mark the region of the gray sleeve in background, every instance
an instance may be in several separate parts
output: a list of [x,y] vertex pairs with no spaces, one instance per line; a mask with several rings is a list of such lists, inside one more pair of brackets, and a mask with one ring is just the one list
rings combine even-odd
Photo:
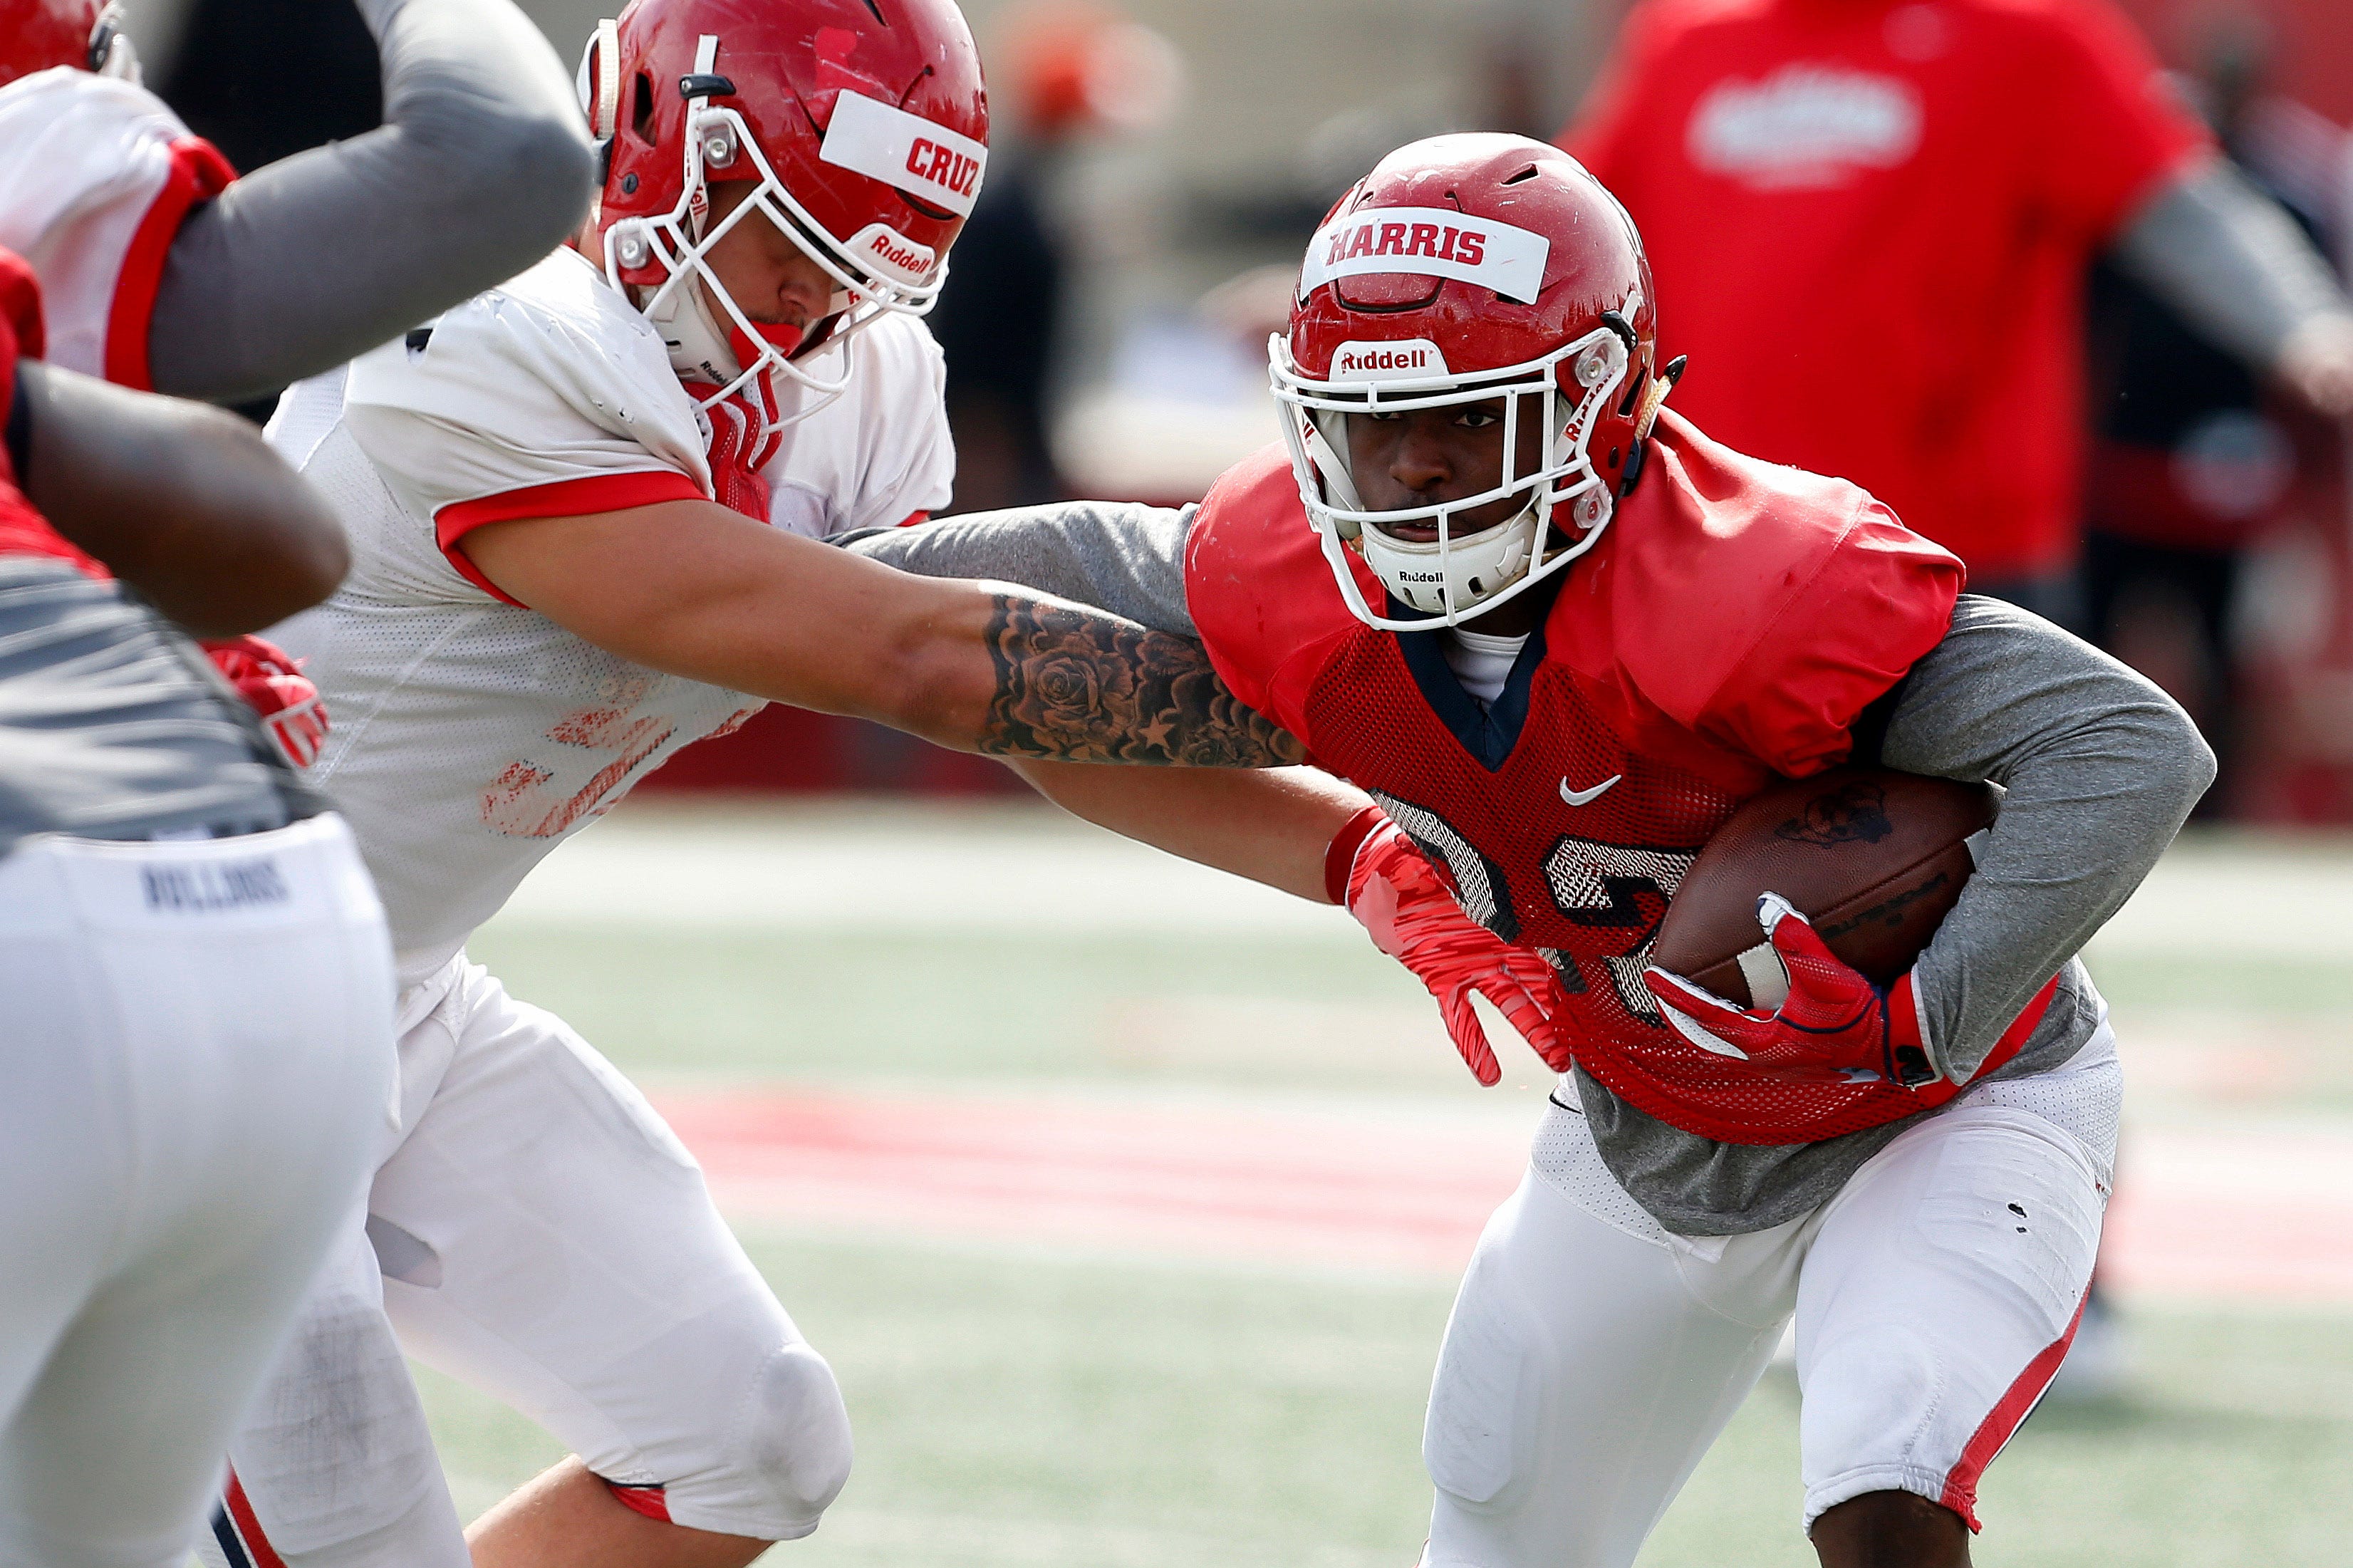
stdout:
[[1895,703],[1880,756],[1888,767],[1964,780],[1989,779],[2007,790],[1999,819],[1982,846],[1975,873],[1918,963],[1915,983],[1933,1059],[1944,1076],[1965,1082],[2035,991],[2071,958],[2139,885],[2214,777],[2214,759],[2187,715],[2154,685],[2125,666],[2035,616],[1997,601],[1964,595],[1946,638],[1915,665]]
[[1110,612],[1155,630],[1198,638],[1185,603],[1183,549],[1196,508],[1175,510],[1131,503],[1077,501],[944,518],[911,527],[862,531],[836,536],[832,542],[908,573],[927,576],[1006,580]]
[[575,229],[591,196],[593,158],[585,125],[565,72],[545,39],[507,0],[359,0],[382,57],[385,125],[359,138],[298,153],[248,174],[190,216],[172,244],[149,338],[153,379],[158,391],[224,401],[258,395],[342,363],[529,267]]
[[2348,311],[2348,303],[2327,262],[2286,213],[2229,163],[2217,157],[2159,192],[2115,237],[2111,259],[2169,303],[2210,341],[2259,372],[2272,368],[2287,336],[2318,314]]

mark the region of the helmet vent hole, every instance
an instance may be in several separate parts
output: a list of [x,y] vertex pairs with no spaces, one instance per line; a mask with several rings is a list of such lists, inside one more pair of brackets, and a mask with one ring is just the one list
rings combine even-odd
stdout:
[[650,76],[644,72],[638,72],[634,79],[631,131],[636,139],[648,147],[654,145],[654,95]]
[[1520,171],[1507,177],[1501,182],[1504,186],[1514,185],[1535,178],[1539,172],[1537,166],[1532,163]]
[[878,25],[887,27],[891,25],[876,0],[864,0],[865,7],[874,18]]
[[1333,286],[1337,301],[1347,310],[1373,312],[1405,311],[1427,308],[1436,301],[1446,279],[1405,273],[1371,273],[1338,279]]

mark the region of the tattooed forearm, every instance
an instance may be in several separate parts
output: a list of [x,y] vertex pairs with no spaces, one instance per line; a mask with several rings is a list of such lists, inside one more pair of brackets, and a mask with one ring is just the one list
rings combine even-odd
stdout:
[[1085,762],[1235,767],[1278,766],[1304,761],[1303,749],[1293,736],[1236,699],[1216,673],[1200,644],[1098,613],[998,594],[992,600],[989,641],[997,682],[978,750],[1001,755]]

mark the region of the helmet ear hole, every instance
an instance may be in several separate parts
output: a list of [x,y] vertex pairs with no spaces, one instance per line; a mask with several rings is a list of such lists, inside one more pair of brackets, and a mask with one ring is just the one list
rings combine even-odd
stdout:
[[649,148],[655,144],[655,105],[651,78],[641,70],[634,78],[632,90],[631,134],[641,143]]

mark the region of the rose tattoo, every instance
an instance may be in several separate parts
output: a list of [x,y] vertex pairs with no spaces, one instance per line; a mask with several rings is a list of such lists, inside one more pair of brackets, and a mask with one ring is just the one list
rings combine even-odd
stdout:
[[1296,739],[1237,700],[1221,682],[1198,643],[1095,612],[999,595],[994,598],[989,637],[997,684],[979,750],[997,754],[1071,761],[1205,766],[1263,767],[1302,762],[1305,753]]

